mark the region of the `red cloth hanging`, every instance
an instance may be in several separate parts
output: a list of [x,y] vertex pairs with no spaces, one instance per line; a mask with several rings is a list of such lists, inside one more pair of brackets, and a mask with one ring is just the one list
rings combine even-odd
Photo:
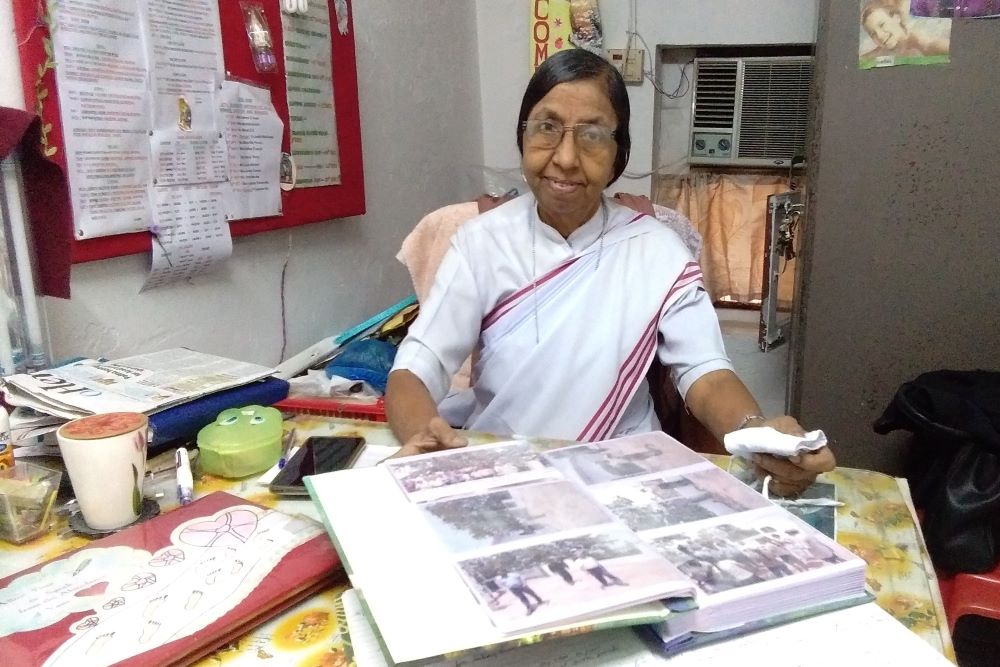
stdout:
[[40,119],[24,110],[0,107],[0,158],[5,158],[19,148],[21,170],[28,217],[28,226],[36,256],[37,288],[43,295],[70,298],[70,277],[72,242],[72,220],[71,205],[67,180],[60,167],[44,158],[40,151]]

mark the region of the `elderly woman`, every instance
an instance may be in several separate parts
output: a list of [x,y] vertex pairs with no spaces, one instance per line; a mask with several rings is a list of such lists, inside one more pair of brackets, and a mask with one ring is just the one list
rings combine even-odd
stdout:
[[[541,64],[525,90],[516,130],[523,175],[531,191],[460,226],[437,273],[434,286],[399,349],[388,383],[386,404],[389,422],[406,455],[466,444],[438,411],[456,369],[475,348],[471,411],[453,424],[478,431],[589,441],[659,429],[645,376],[655,354],[668,369],[689,411],[717,437],[746,425],[767,426],[799,435],[803,428],[791,417],[764,418],[757,403],[735,373],[724,350],[716,313],[702,284],[699,266],[674,231],[654,219],[604,197],[603,191],[623,173],[630,151],[628,95],[620,74],[599,56],[578,49],[560,52]],[[773,475],[777,493],[795,493],[835,464],[827,448],[795,459],[758,458],[758,471]]]

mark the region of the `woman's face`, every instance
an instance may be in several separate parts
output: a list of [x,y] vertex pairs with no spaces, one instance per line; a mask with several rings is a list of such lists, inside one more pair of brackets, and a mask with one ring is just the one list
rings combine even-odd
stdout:
[[904,41],[907,34],[906,28],[902,25],[902,15],[890,13],[887,9],[876,9],[867,16],[864,26],[871,38],[879,45],[887,49],[894,49]]
[[[612,138],[599,148],[580,151],[573,131],[566,131],[556,148],[535,147],[526,132],[523,143],[522,172],[537,200],[541,219],[567,235],[585,222],[596,212],[603,191],[612,179],[617,146]],[[596,124],[613,131],[617,126],[617,118],[602,80],[590,79],[558,84],[531,109],[527,120],[549,120],[557,122],[564,127],[584,123]]]

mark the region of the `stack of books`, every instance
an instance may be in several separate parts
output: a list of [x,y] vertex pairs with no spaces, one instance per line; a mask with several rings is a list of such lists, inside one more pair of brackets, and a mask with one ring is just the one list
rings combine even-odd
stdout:
[[336,472],[306,478],[307,487],[323,515],[329,534],[391,661],[413,664],[458,652],[488,650],[538,642],[541,638],[626,625],[649,625],[666,653],[809,615],[867,601],[864,561],[664,433],[651,433],[540,452],[529,442],[511,441],[388,461],[379,467]]

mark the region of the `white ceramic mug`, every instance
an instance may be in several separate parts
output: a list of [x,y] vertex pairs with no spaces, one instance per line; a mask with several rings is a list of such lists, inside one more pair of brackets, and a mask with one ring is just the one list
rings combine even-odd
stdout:
[[68,422],[58,429],[57,438],[64,463],[85,522],[91,528],[97,530],[114,530],[136,521],[140,515],[147,443],[148,419],[143,413],[119,412],[88,416]]

